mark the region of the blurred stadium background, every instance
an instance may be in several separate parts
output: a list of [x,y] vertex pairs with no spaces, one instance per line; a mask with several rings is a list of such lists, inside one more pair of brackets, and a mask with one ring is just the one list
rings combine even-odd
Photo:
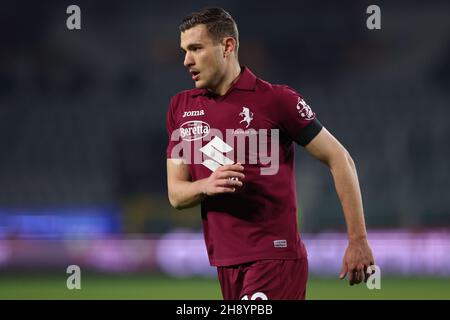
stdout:
[[[345,246],[345,224],[329,171],[298,147],[296,160],[300,228],[309,251],[310,271],[308,299],[450,299],[450,172],[449,168],[450,46],[450,3],[446,1],[279,1],[275,3],[255,1],[117,1],[20,1],[5,0],[0,6],[0,299],[80,299],[221,299],[214,267],[209,267],[201,234],[200,217],[197,208],[180,213],[171,208],[166,197],[165,153],[166,143],[165,115],[170,97],[177,92],[192,87],[189,75],[183,68],[177,26],[183,16],[204,6],[221,5],[234,16],[240,29],[240,62],[268,81],[289,84],[303,95],[325,126],[343,142],[356,161],[363,194],[367,225],[376,260],[382,271],[382,290],[368,290],[365,286],[353,287],[336,280]],[[381,6],[382,30],[371,31],[366,28],[366,8],[370,3]],[[82,30],[69,32],[66,27],[66,8],[71,4],[80,5]],[[66,289],[66,268],[74,263],[82,269],[82,290]]]

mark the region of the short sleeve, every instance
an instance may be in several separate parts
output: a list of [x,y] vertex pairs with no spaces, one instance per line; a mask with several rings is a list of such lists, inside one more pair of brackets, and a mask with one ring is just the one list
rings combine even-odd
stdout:
[[277,104],[278,124],[283,131],[295,142],[302,146],[306,146],[321,130],[323,126],[316,117],[316,115],[301,95],[291,88],[287,86],[280,86],[278,94]]

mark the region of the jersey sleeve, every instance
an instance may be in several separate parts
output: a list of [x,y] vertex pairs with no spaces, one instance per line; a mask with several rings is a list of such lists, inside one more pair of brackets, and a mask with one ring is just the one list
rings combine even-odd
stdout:
[[287,86],[281,86],[278,95],[277,103],[278,125],[292,140],[302,146],[306,146],[321,130],[323,126],[316,117],[316,115],[300,94],[293,89]]

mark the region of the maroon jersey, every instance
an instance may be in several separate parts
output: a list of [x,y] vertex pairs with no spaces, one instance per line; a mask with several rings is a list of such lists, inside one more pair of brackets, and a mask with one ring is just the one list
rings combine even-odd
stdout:
[[189,166],[192,181],[209,177],[212,172],[222,165],[240,162],[244,167],[243,187],[239,188],[233,193],[206,197],[201,204],[201,210],[204,235],[210,262],[213,266],[229,266],[262,259],[295,259],[305,257],[306,252],[298,232],[297,217],[296,184],[294,172],[294,142],[304,146],[310,142],[320,131],[322,126],[311,109],[296,91],[287,86],[271,84],[256,77],[248,68],[242,67],[241,76],[224,96],[216,96],[204,89],[195,89],[182,92],[172,97],[167,115],[167,126],[169,137],[167,157],[174,159],[183,159]]

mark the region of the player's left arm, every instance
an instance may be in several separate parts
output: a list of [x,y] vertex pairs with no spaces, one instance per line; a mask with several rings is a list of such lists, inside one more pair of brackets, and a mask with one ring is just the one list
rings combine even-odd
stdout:
[[348,240],[348,246],[345,252],[341,272],[339,276],[343,280],[348,273],[348,277],[350,285],[366,281],[368,276],[366,272],[367,267],[374,264],[373,254],[368,242],[363,210],[362,200],[356,167],[352,158],[348,152],[344,147],[326,128],[322,128],[318,134],[305,146],[306,150],[314,157],[328,166],[332,174],[334,181],[336,190],[342,206],[347,226]]

